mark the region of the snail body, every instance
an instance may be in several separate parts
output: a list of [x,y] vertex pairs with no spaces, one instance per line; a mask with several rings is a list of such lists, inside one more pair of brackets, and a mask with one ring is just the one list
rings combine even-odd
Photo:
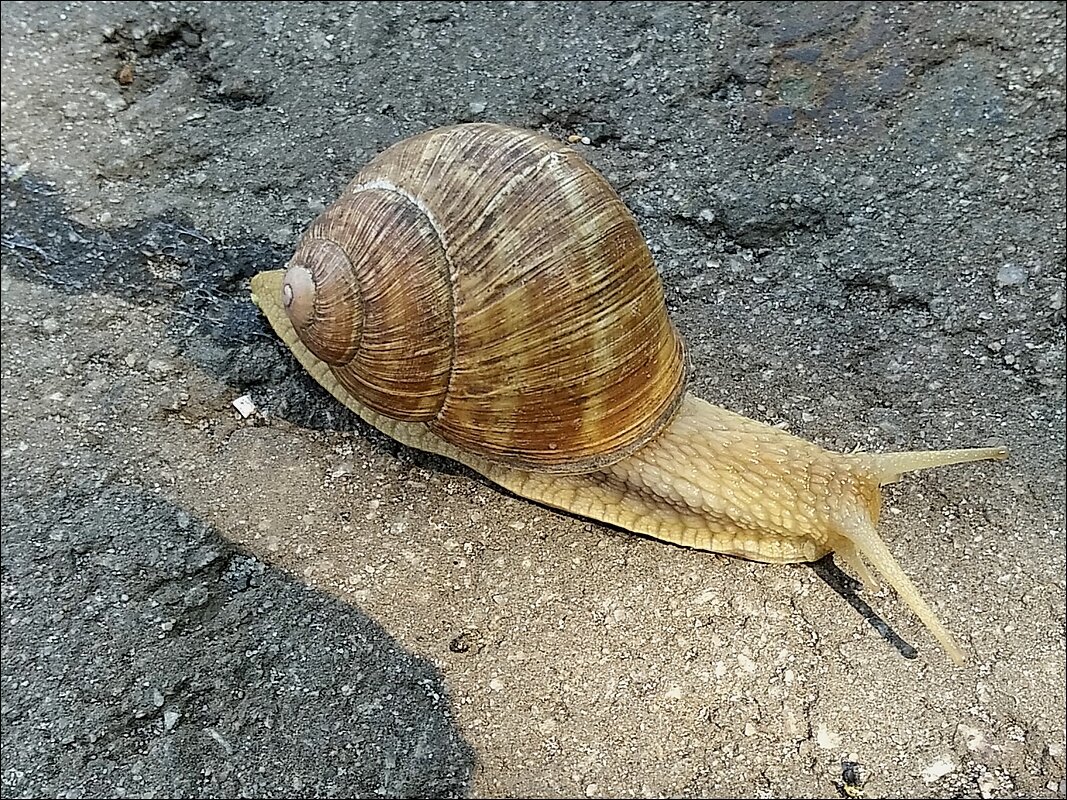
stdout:
[[435,129],[395,144],[371,161],[307,230],[286,270],[263,271],[252,280],[253,300],[310,375],[368,423],[406,445],[459,461],[518,496],[684,546],[773,563],[807,562],[835,551],[866,583],[874,582],[865,559],[893,586],[954,660],[963,662],[962,651],[876,534],[882,487],[909,470],[1006,456],[1001,448],[886,454],[838,454],[688,394],[684,345],[667,316],[660,279],[636,222],[608,183],[570,148],[534,132],[486,123]]

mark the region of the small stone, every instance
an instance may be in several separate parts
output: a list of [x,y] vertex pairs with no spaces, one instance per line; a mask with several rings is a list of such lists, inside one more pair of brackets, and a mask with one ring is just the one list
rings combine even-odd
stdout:
[[160,391],[157,397],[157,403],[159,408],[163,411],[172,412],[179,412],[188,398],[188,394],[170,389],[165,389]]
[[331,478],[338,478],[354,474],[355,470],[353,462],[350,460],[343,460],[329,470],[329,474]]
[[977,783],[982,798],[988,799],[994,797],[994,791],[999,787],[999,783],[991,774],[986,772],[979,776]]
[[757,727],[751,722],[747,722],[744,729],[744,736],[754,736],[757,732]]
[[703,605],[714,601],[720,596],[720,592],[715,589],[706,589],[695,596],[691,602],[694,605]]
[[132,368],[136,366],[138,359],[136,354],[131,352],[125,356],[124,361],[128,368]]
[[281,245],[287,245],[293,237],[291,226],[285,225],[274,228],[268,235],[268,239],[274,244]]
[[783,730],[790,738],[795,739],[801,738],[804,732],[806,727],[801,721],[797,713],[792,708],[786,708],[783,718]]
[[233,749],[229,742],[223,737],[213,728],[209,728],[204,731],[222,747],[228,755],[232,755]]
[[190,588],[185,594],[183,598],[183,606],[186,608],[197,608],[206,604],[209,598],[209,594],[206,588],[202,585],[198,585]]
[[596,795],[599,789],[598,784],[594,783],[589,783],[585,789],[585,793],[587,797],[592,797]]
[[58,322],[53,318],[49,317],[42,321],[42,328],[46,334],[51,335],[56,333],[60,327]]
[[148,371],[157,374],[165,374],[171,370],[171,366],[167,361],[160,359],[154,358],[148,360],[147,367]]
[[925,783],[931,784],[948,775],[956,770],[957,766],[950,756],[940,756],[922,770],[921,776]]
[[750,673],[754,673],[757,667],[755,663],[751,658],[741,652],[737,657],[738,664],[743,671]]
[[249,394],[245,394],[235,399],[232,403],[233,407],[240,413],[241,417],[246,419],[256,411],[256,405]]
[[957,731],[964,741],[968,750],[974,753],[987,753],[990,749],[983,732],[977,728],[970,726],[960,722],[957,726]]
[[471,114],[477,115],[481,114],[485,111],[487,107],[487,103],[482,101],[474,101],[469,104],[469,110]]
[[839,748],[842,740],[841,735],[821,723],[817,726],[816,739],[816,743],[819,748],[826,750],[833,750]]
[[996,279],[999,286],[1004,287],[1016,287],[1025,285],[1028,277],[1027,269],[1010,261],[1001,266],[998,271]]
[[491,690],[498,692],[503,690],[505,686],[504,682],[500,678],[495,678],[490,681],[489,685]]
[[180,719],[181,715],[178,711],[169,710],[164,712],[163,718],[164,722],[164,727],[166,731],[172,731]]
[[153,689],[152,694],[152,699],[153,705],[157,708],[163,707],[165,700],[164,695],[157,689]]

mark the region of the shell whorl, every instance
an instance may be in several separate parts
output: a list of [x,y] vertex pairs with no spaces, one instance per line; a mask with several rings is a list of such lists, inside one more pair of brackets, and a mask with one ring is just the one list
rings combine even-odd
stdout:
[[396,144],[371,161],[306,232],[286,274],[282,297],[291,321],[308,348],[329,365],[346,390],[375,411],[406,421],[421,421],[442,438],[489,459],[545,472],[582,472],[622,459],[659,433],[673,415],[684,393],[685,359],[681,341],[667,317],[660,280],[635,220],[606,181],[571,149],[539,133],[477,123],[437,129]]

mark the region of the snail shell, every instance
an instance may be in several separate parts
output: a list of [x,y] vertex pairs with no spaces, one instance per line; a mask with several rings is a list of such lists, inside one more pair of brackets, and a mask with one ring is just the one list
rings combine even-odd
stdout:
[[958,664],[965,654],[894,558],[877,532],[882,487],[910,471],[1007,456],[1004,447],[896,453],[837,453],[685,393],[686,366],[682,343],[667,316],[660,281],[636,223],[610,186],[574,152],[541,134],[481,123],[438,129],[398,143],[373,160],[308,229],[286,271],[268,269],[252,278],[252,298],[303,366],[333,395],[369,423],[407,445],[460,461],[516,495],[677,544],[774,563],[811,561],[833,551],[868,585],[875,584],[868,562],[892,585]]
[[423,423],[448,442],[486,458],[544,472],[585,472],[622,459],[659,434],[674,414],[685,391],[686,364],[682,342],[667,315],[660,278],[634,218],[608,183],[571,149],[541,134],[479,123],[439,129],[397,143],[372,160],[307,230],[288,266],[283,288],[285,308],[298,335],[312,353],[327,364],[343,387],[367,407],[398,420]]

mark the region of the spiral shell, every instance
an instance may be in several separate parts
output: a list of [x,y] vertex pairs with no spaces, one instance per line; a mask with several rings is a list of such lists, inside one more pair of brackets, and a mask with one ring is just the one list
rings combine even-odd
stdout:
[[666,314],[661,281],[634,218],[607,182],[571,148],[534,132],[483,123],[439,128],[397,143],[372,160],[307,230],[288,266],[282,288],[285,311],[301,339],[361,404],[396,419],[424,423],[442,438],[488,459],[538,472],[585,472],[624,458],[656,435],[672,417],[684,393],[686,366],[682,342]]

